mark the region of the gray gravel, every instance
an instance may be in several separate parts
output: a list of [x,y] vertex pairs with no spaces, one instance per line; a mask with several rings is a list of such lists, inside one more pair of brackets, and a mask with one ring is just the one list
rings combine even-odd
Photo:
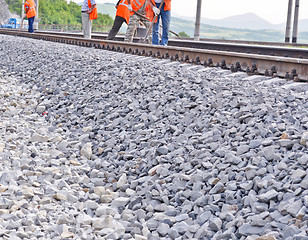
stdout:
[[267,239],[308,240],[307,210],[308,204],[308,123],[307,108],[308,84],[287,82],[283,79],[273,79],[262,76],[248,76],[244,73],[233,73],[217,68],[206,68],[161,60],[36,40],[0,35],[0,175],[0,238],[9,239],[239,239]]

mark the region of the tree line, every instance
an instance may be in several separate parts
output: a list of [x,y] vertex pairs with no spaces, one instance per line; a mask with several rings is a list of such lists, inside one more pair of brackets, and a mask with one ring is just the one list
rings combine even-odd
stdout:
[[[45,24],[68,25],[77,25],[82,24],[81,15],[81,6],[71,1],[68,4],[66,0],[39,0],[39,14],[40,24]],[[22,6],[22,0],[6,0],[9,7],[10,13],[15,13],[21,16]],[[92,21],[94,25],[113,25],[113,19],[109,15],[105,14],[98,13],[98,18]]]

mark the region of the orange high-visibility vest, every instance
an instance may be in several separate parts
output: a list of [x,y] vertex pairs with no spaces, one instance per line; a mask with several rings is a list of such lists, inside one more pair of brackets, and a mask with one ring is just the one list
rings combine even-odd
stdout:
[[25,4],[24,5],[27,18],[30,18],[36,16],[36,12],[35,8],[36,6],[34,0],[26,0]]
[[154,13],[150,4],[148,4],[146,8],[146,17],[150,19],[151,23],[153,21],[154,17]]
[[132,14],[128,9],[128,4],[127,0],[121,0],[118,5],[116,13],[116,17],[117,16],[121,17],[125,19],[127,24],[129,23],[129,19]]
[[166,11],[170,11],[171,9],[171,0],[165,0],[165,4],[164,9]]
[[146,0],[131,0],[131,4],[132,8],[134,11],[138,11],[145,3]]
[[[97,17],[97,8],[95,5],[95,7],[89,15],[89,18],[90,20],[97,19],[98,15]],[[92,4],[91,6],[91,2],[92,1],[88,0],[88,6],[91,10]]]
[[[165,2],[164,11],[170,11],[171,9],[171,0],[165,0],[164,4]],[[151,0],[151,2],[155,5],[156,5],[155,2],[155,0]]]
[[[146,10],[147,14],[146,15],[152,22],[154,18],[154,13],[151,6],[150,5],[149,3]],[[170,11],[171,9],[171,0],[165,0],[165,4],[164,9],[166,11]],[[155,1],[156,0],[151,0],[151,1],[154,5],[155,6],[156,6]],[[156,24],[157,20],[157,18],[155,21]]]

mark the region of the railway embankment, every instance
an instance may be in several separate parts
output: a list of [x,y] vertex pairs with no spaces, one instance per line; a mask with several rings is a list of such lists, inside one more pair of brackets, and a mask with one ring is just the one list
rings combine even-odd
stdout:
[[154,58],[25,38],[0,35],[0,46],[0,234],[0,238],[23,239],[246,239],[307,239],[308,231],[307,209],[308,205],[308,127],[307,104],[308,84],[263,76],[249,76],[245,73],[194,65]]

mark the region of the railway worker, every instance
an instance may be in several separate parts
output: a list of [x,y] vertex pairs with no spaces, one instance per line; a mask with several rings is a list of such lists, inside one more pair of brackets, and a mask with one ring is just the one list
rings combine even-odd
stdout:
[[33,25],[36,14],[36,9],[35,11],[36,6],[34,0],[26,0],[24,6],[25,12],[28,19],[28,31],[29,33],[33,33],[34,32]]
[[81,8],[82,16],[82,20],[83,32],[84,38],[91,39],[91,32],[92,24],[92,20],[97,18],[97,9],[95,0],[84,0]]
[[116,6],[117,12],[116,10],[116,15],[112,28],[109,33],[107,39],[108,40],[113,40],[124,22],[127,24],[129,23],[129,19],[131,15],[131,13],[128,8],[128,4],[127,0],[119,0]]
[[[152,33],[152,44],[155,45],[159,45],[167,46],[169,37],[169,31],[171,15],[171,0],[165,0],[162,7],[161,6],[160,11],[155,22],[153,26]],[[162,0],[151,0],[151,3],[159,9],[160,5],[162,2]],[[159,25],[160,27],[159,20],[161,17],[162,25],[162,36],[160,41],[159,37]]]
[[[149,1],[152,1],[150,0],[127,0],[128,4],[128,9],[133,13],[130,17],[128,26],[124,41],[127,42],[132,42],[133,40],[133,36],[140,22],[148,29],[150,28],[150,22],[146,17],[146,15],[148,15],[147,11],[153,11],[153,14],[157,15],[158,13],[159,15],[159,9],[153,5],[149,5]],[[151,34],[149,37],[149,41],[151,41]]]

